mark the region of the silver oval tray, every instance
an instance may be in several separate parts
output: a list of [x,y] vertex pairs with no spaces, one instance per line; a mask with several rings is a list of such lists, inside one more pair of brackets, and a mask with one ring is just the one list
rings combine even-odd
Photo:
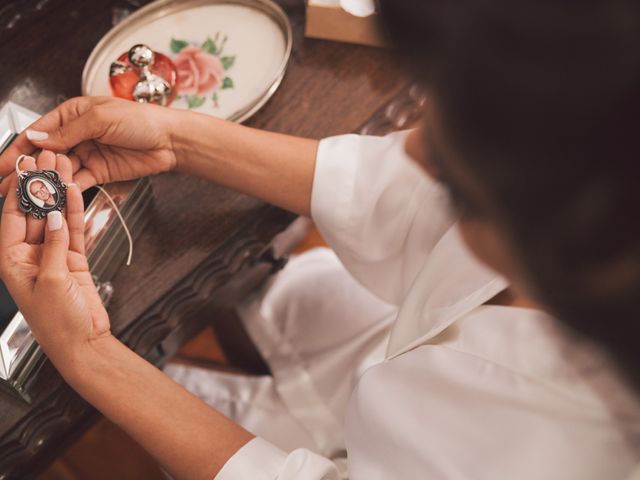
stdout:
[[268,101],[278,87],[284,75],[292,46],[292,34],[289,19],[279,6],[270,0],[157,0],[135,12],[108,32],[94,48],[83,70],[82,89],[84,95],[111,95],[108,76],[110,64],[136,43],[143,43],[171,58],[179,69],[178,97],[171,106],[195,111],[239,122],[246,120]]

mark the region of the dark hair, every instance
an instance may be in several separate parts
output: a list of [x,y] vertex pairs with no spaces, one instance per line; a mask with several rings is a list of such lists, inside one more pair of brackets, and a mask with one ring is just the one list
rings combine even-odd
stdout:
[[381,12],[392,39],[416,76],[433,92],[447,140],[499,207],[493,213],[507,228],[538,295],[560,320],[601,345],[640,387],[640,4],[637,0],[465,0],[381,0]]

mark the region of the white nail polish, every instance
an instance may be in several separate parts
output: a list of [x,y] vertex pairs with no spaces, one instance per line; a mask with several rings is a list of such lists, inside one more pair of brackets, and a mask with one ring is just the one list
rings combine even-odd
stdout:
[[27,138],[30,140],[38,141],[45,140],[48,138],[48,134],[49,133],[40,131],[34,130],[27,130],[26,133]]
[[59,230],[62,226],[62,216],[60,211],[51,211],[47,216],[47,227],[49,231],[54,231]]

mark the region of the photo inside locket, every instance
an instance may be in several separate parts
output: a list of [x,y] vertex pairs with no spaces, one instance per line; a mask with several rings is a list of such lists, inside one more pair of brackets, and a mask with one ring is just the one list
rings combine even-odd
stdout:
[[34,177],[28,181],[25,187],[27,195],[33,204],[43,209],[54,209],[58,202],[60,194],[55,186],[47,179],[40,177]]

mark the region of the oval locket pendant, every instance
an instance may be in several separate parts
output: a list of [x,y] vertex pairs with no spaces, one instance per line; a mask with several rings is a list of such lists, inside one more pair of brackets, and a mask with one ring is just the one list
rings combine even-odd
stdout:
[[25,170],[19,172],[17,194],[20,209],[26,214],[30,214],[37,219],[42,219],[50,212],[56,210],[61,211],[65,207],[67,186],[61,180],[59,173],[54,170]]

